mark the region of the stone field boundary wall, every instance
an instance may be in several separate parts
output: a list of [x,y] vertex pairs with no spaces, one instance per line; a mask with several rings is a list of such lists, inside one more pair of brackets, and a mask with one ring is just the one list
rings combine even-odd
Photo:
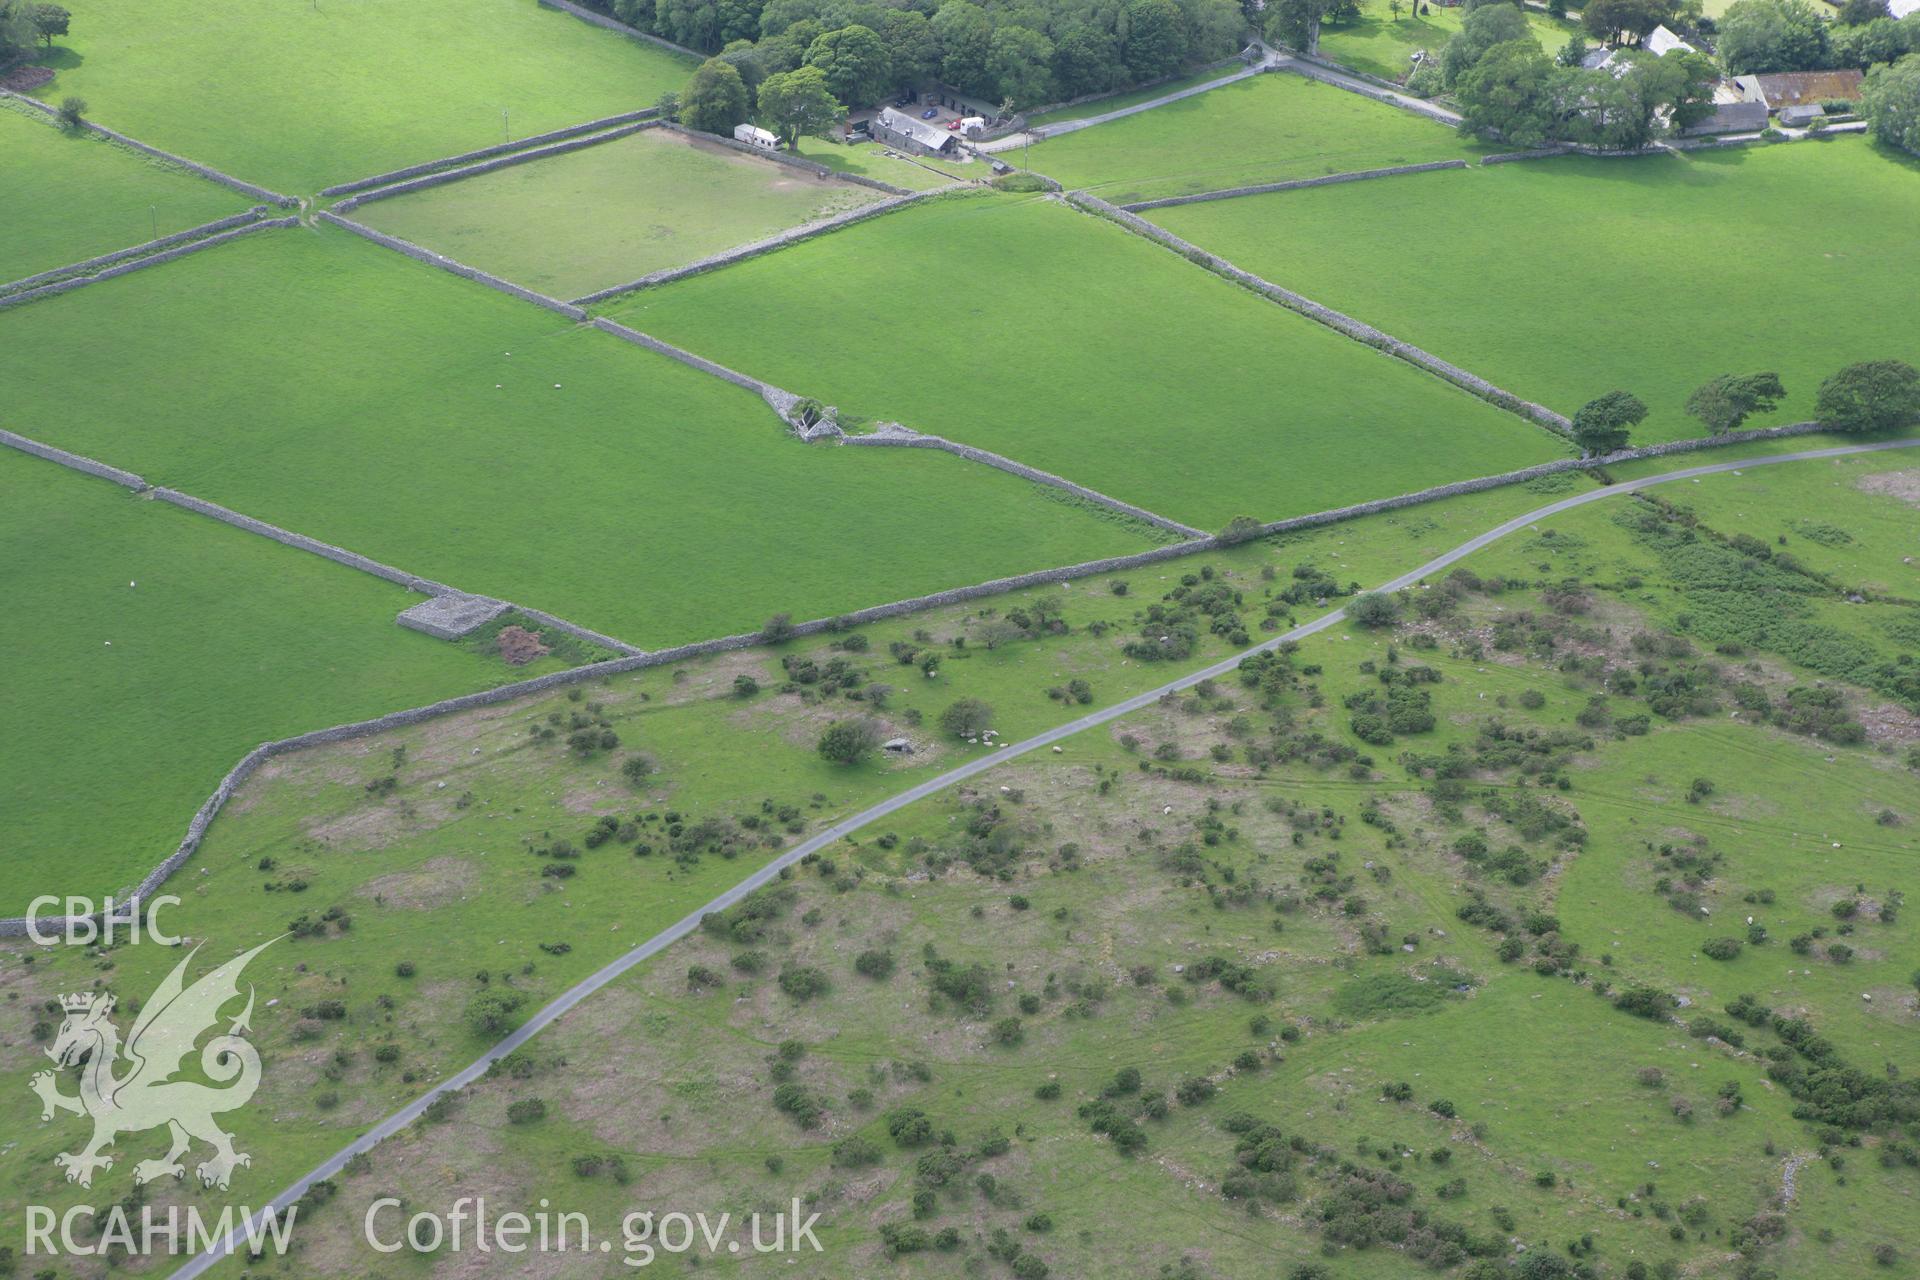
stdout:
[[925,191],[908,193],[780,232],[770,237],[712,255],[682,266],[662,269],[625,284],[618,285],[572,300],[574,306],[590,306],[622,295],[700,274],[768,253],[899,209],[921,199],[948,194],[948,188],[934,188]]
[[1067,194],[1066,199],[1091,213],[1108,218],[1200,266],[1353,339],[1429,372],[1497,406],[1565,436],[1571,433],[1571,420],[1545,407],[1523,399],[1424,350],[1270,282],[1184,240],[1136,215],[1081,190]]
[[1271,65],[1270,70],[1291,72],[1444,124],[1456,125],[1461,121],[1458,113],[1407,92],[1400,86],[1320,57],[1293,50],[1289,55],[1291,61]]
[[1274,182],[1136,202],[1115,206],[1123,211],[1137,213],[1153,209],[1305,188],[1339,184],[1393,176],[1470,167],[1464,159],[1447,160],[1340,173],[1311,178]]
[[872,434],[841,436],[841,444],[854,446],[929,448],[948,452],[968,460],[1014,474],[1032,482],[1055,488],[1189,539],[1209,537],[1205,532],[1047,472],[992,452],[934,435],[917,432],[894,424],[887,424]]
[[[153,486],[139,475],[0,428],[0,444],[97,478],[104,479],[135,492],[370,575],[427,596],[477,596],[444,583],[407,572],[357,553],[234,511],[223,506],[167,487]],[[635,646],[545,612],[510,601],[502,602],[518,613],[608,649],[630,655],[645,652]]]
[[[671,358],[758,394],[787,424],[792,425],[791,411],[803,398],[604,318],[591,319],[580,307],[528,289],[415,244],[384,233],[329,211],[316,212],[315,220],[332,224],[418,261],[542,307],[577,323],[586,323],[622,339]],[[0,308],[8,301],[0,297]]]
[[243,225],[105,268],[95,273],[67,278],[54,283],[0,297],[1,309],[60,294],[176,259],[263,230],[297,227],[300,221],[296,215],[281,218],[251,221]]
[[792,411],[801,401],[802,397],[684,350],[604,317],[591,320],[593,327],[633,344],[670,358],[757,394],[785,421],[793,426]]
[[220,219],[125,248],[0,284],[0,295],[16,292],[67,276],[89,272],[198,238],[249,224],[262,218],[268,206],[261,205],[245,212]]
[[[306,748],[347,741],[608,676],[751,647],[761,642],[760,632],[709,640],[587,665],[361,721],[261,744],[241,759],[196,812],[180,845],[134,888],[115,896],[121,900],[144,901],[197,851],[206,830],[236,790],[266,760]],[[1627,450],[1597,458],[1560,460],[1525,469],[1334,510],[1277,521],[1263,527],[1262,536],[1330,524],[1360,516],[1527,481],[1560,472],[1593,469],[1629,461],[1711,449],[1722,445],[1811,434],[1822,430],[1819,423],[1805,422]],[[1143,567],[1223,546],[1218,538],[1207,537],[1137,553],[1000,579],[797,624],[792,633],[802,637],[1035,586]],[[69,465],[132,487],[145,485],[140,478],[0,430],[0,442]],[[24,917],[0,918],[0,937],[25,936]],[[40,923],[57,931],[61,920],[50,917]]]
[[[216,169],[162,150],[90,120],[83,120],[81,127],[150,156],[181,167],[200,176],[219,183],[257,200],[283,208],[295,208],[300,203],[296,198],[278,193],[234,177]],[[58,127],[58,110],[51,105],[26,95],[0,89],[0,96],[10,97],[41,111]]]
[[983,132],[979,140],[988,141],[1029,129],[1029,123],[1037,116],[1160,87],[1190,77],[1228,68],[1237,63],[1245,66],[1249,51],[1243,52],[1123,89],[1102,91],[1042,105],[1017,113],[1004,124]]
[[586,321],[586,312],[565,302],[523,287],[413,243],[378,231],[366,225],[329,211],[320,211],[314,215],[315,219],[341,228],[416,260],[539,306],[577,322]]
[[1262,536],[1306,529],[1526,482],[1566,472],[1595,470],[1614,464],[1668,456],[1752,441],[1785,438],[1817,433],[1824,429],[1819,422],[1804,422],[1782,426],[1734,432],[1719,436],[1701,437],[1630,449],[1602,456],[1560,459],[1497,475],[1449,483],[1402,495],[1369,501],[1342,508],[1275,521],[1262,526]]
[[604,29],[655,45],[666,50],[698,60],[704,60],[704,56],[696,51],[627,25],[609,16],[592,11],[568,0],[536,0],[541,6],[565,12],[581,20]]
[[146,492],[152,488],[141,476],[40,442],[0,427],[0,444],[16,450],[98,478],[104,479],[138,493]]
[[915,194],[907,189],[863,175],[839,171],[784,151],[770,151],[723,136],[695,131],[677,122],[661,121],[661,127],[690,138],[709,143],[807,172],[816,177],[846,182],[901,196]]
[[656,121],[646,120],[614,127],[604,132],[574,137],[547,145],[512,152],[465,166],[440,170],[349,196],[332,206],[337,213],[348,212],[368,203],[431,188],[443,184],[474,177],[527,162],[553,157],[632,135],[645,129],[659,127]]
[[653,119],[658,113],[658,108],[647,108],[619,114],[504,143],[498,144],[323,188],[319,194],[328,197],[348,195],[427,174],[443,168],[461,165],[629,123]]

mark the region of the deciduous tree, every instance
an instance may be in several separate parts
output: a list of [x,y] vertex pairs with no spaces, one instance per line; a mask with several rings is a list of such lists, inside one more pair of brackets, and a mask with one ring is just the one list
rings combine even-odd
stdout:
[[821,34],[810,44],[804,64],[822,71],[828,92],[839,102],[852,107],[869,106],[887,92],[892,82],[888,52],[880,36],[870,28],[856,24]]
[[1624,390],[1615,390],[1591,400],[1576,413],[1573,419],[1573,431],[1576,442],[1590,454],[1608,453],[1626,447],[1630,428],[1645,420],[1649,410],[1639,398]]
[[761,85],[758,97],[760,113],[781,139],[792,147],[803,134],[823,134],[842,118],[843,110],[829,90],[823,73],[816,67],[801,67],[792,71],[769,76]]
[[1877,68],[1866,77],[1862,93],[1862,108],[1874,136],[1883,143],[1920,155],[1920,53],[1912,53],[1890,66]]
[[681,97],[680,118],[689,128],[730,138],[736,126],[747,121],[749,114],[749,93],[741,74],[733,64],[720,58],[712,58],[701,64],[690,79]]
[[1825,427],[1848,432],[1890,431],[1906,426],[1920,416],[1920,371],[1900,359],[1857,363],[1844,368],[1822,383],[1816,403],[1817,418]]
[[1743,375],[1721,375],[1702,385],[1686,400],[1686,411],[1706,424],[1714,434],[1723,434],[1737,429],[1750,415],[1771,411],[1786,394],[1778,374],[1770,371]]
[[1828,24],[1807,0],[1737,0],[1719,20],[1719,53],[1730,74],[1763,73],[1818,69],[1826,66],[1831,56]]
[[[1123,51],[1125,64],[1135,81],[1147,81],[1171,75],[1177,70],[1187,55],[1187,42],[1182,12],[1174,0],[1128,0],[1126,8],[1126,32]],[[1319,4],[1321,0],[1302,0]]]
[[1525,17],[1515,6],[1502,4],[1483,7],[1466,16],[1458,33],[1449,40],[1441,55],[1442,74],[1447,86],[1452,87],[1494,47],[1510,42],[1525,41],[1537,48]]

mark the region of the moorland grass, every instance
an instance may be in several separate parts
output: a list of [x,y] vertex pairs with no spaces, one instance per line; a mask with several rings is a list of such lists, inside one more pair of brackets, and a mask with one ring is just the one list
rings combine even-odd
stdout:
[[149,143],[273,189],[302,196],[329,185],[650,105],[665,91],[679,88],[693,64],[667,50],[599,29],[527,0],[332,0],[311,4],[260,4],[247,0],[212,0],[160,16],[140,0],[97,0],[75,13],[72,34],[38,60],[58,72],[36,95],[52,101],[71,93],[85,97],[100,121]]
[[8,175],[0,190],[0,284],[143,242],[246,210],[249,202],[237,193],[94,135],[57,129],[36,112],[0,103],[0,147],[7,155]]
[[[1571,157],[1277,194],[1156,211],[1156,222],[1244,267],[1428,349],[1517,393],[1570,414],[1592,397],[1619,386],[1637,394],[1653,411],[1635,439],[1668,440],[1705,432],[1682,408],[1693,388],[1722,373],[1775,369],[1791,394],[1779,410],[1745,425],[1775,425],[1809,418],[1820,381],[1845,364],[1876,359],[1920,360],[1920,334],[1911,316],[1920,270],[1911,249],[1913,208],[1920,197],[1920,164],[1855,137],[1628,159]],[[1809,217],[1809,211],[1844,207],[1845,217]]]
[[[1590,1234],[1601,1258],[1655,1263],[1718,1256],[1722,1235],[1766,1207],[1785,1154],[1814,1146],[1761,1061],[1612,1009],[1587,986],[1498,962],[1491,936],[1454,918],[1464,881],[1520,908],[1556,911],[1597,980],[1670,982],[1705,1010],[1777,969],[1700,968],[1699,929],[1648,890],[1641,838],[1703,828],[1728,855],[1727,892],[1776,885],[1766,922],[1782,934],[1822,915],[1820,851],[1794,832],[1829,831],[1848,849],[1870,813],[1911,789],[1880,757],[1710,717],[1597,744],[1550,802],[1575,806],[1593,837],[1552,876],[1515,891],[1461,866],[1413,777],[1382,758],[1364,776],[1288,761],[1264,777],[1206,760],[1258,706],[1230,679],[1215,694],[1155,708],[994,773],[981,789],[1030,834],[1006,877],[925,870],[918,849],[963,847],[971,800],[952,793],[906,808],[795,876],[801,897],[762,944],[772,967],[736,968],[741,945],[700,933],[623,979],[528,1046],[524,1072],[504,1072],[339,1179],[340,1202],[311,1208],[299,1258],[261,1264],[273,1275],[356,1274],[364,1265],[359,1216],[375,1194],[437,1203],[477,1131],[491,1144],[460,1193],[560,1182],[597,1223],[631,1207],[631,1187],[573,1171],[575,1156],[617,1151],[653,1197],[739,1208],[844,1181],[827,1148],[853,1131],[876,1141],[885,1171],[902,1163],[881,1118],[895,1105],[921,1105],[969,1151],[992,1130],[1014,1137],[1010,1153],[985,1161],[1001,1192],[937,1201],[928,1225],[1005,1226],[1060,1273],[1105,1274],[1207,1243],[1215,1269],[1245,1275],[1312,1256],[1319,1242],[1293,1215],[1249,1214],[1217,1186],[1234,1161],[1226,1118],[1242,1111],[1414,1186],[1416,1208],[1545,1249]],[[271,950],[257,965],[269,1069],[264,1103],[234,1118],[262,1184],[277,1187],[480,1047],[459,1016],[480,967],[536,1004],[751,863],[588,852],[569,886],[542,888],[525,847],[577,832],[598,812],[755,813],[754,796],[799,802],[810,826],[911,781],[931,760],[832,770],[810,755],[806,730],[830,712],[783,693],[731,698],[731,674],[773,669],[764,651],[644,673],[584,691],[659,772],[633,789],[606,755],[582,762],[524,730],[583,706],[558,696],[316,753],[255,784],[208,841],[205,883],[175,920],[227,947],[269,937],[287,915],[343,905],[353,929]],[[1589,694],[1545,657],[1406,649],[1398,660],[1433,666],[1436,727],[1402,746],[1440,752],[1492,721],[1567,731]],[[1840,1147],[1851,1190],[1835,1192],[1837,1165],[1806,1168],[1787,1243],[1798,1276],[1852,1278],[1877,1243],[1920,1244],[1898,1211],[1912,1173]],[[1111,666],[1116,637],[1086,623],[1123,619],[1176,582],[1138,573],[1126,598],[1087,582],[1066,593],[1074,632],[942,663],[952,694],[1001,661],[1039,670],[1102,670],[1102,703],[1145,674]],[[1795,978],[1791,999],[1859,1065],[1912,1063],[1911,1028],[1866,1011],[1847,980],[1871,982],[1886,1006],[1917,927],[1906,918],[1835,980]],[[1349,627],[1310,640],[1295,659],[1325,697],[1285,696],[1296,725],[1350,743],[1344,697],[1377,687],[1394,638]],[[1146,1158],[1122,1159],[1076,1112],[1123,1065],[1139,1065],[1154,1092],[1189,1074],[1214,1074],[1222,1094],[1149,1123]],[[927,998],[921,946],[1006,972],[994,1018],[1038,994],[1019,1045],[989,1043],[980,1022]],[[1473,562],[1518,581],[1650,567],[1552,525]],[[822,1197],[831,1274],[866,1274],[879,1257],[878,1223],[904,1218],[911,1177],[866,1198]],[[1372,916],[1416,949],[1368,955],[1339,904],[1275,909],[1310,857],[1338,853]],[[86,1194],[59,1182],[49,1158],[73,1132],[35,1127],[26,1091],[0,1109],[27,1136],[0,1198],[64,1205]],[[1311,545],[1297,542],[1198,558],[1252,599],[1285,584]],[[826,1101],[828,1123],[805,1131],[772,1108],[769,1063],[786,1038],[806,1043],[794,1079]],[[1181,980],[1173,967],[1212,953],[1248,961],[1277,987],[1270,1004]],[[70,948],[0,972],[28,1005],[92,976],[91,958]],[[1342,555],[1368,564],[1430,536],[1400,515],[1342,527]],[[1422,1014],[1340,994],[1452,973],[1473,985]],[[1125,734],[1177,742],[1204,780],[1184,783],[1139,770]],[[1319,831],[1292,842],[1270,799],[1295,799],[1346,818],[1338,843]],[[144,993],[175,956],[156,947],[116,952],[115,990]],[[1382,1245],[1338,1253],[1339,1274],[1365,1280],[1406,1275],[1406,1255]],[[803,1004],[778,993],[770,975],[791,959],[825,968],[830,991]],[[348,1016],[303,1050],[292,1039],[297,1010],[321,997],[344,998]],[[1704,807],[1672,788],[1705,758],[1742,762]],[[1208,833],[1197,881],[1148,851]],[[1473,627],[1540,601],[1519,585],[1474,604]],[[851,971],[863,947],[893,948],[899,970],[878,984]],[[1698,1196],[1707,1239],[1669,1237],[1671,1211]],[[863,629],[871,662],[914,621]],[[507,1101],[544,1098],[544,1121],[506,1124]],[[1609,600],[1595,625],[1627,626],[1634,589]],[[1857,869],[1901,884],[1887,846]],[[299,899],[259,892],[293,875],[312,880]],[[1746,1102],[1723,1116],[1710,1103],[1730,1079]],[[1796,787],[1796,776],[1825,768],[1849,786]],[[0,1045],[0,1061],[30,1069],[32,1044]],[[918,620],[947,649],[955,614]],[[364,783],[391,771],[395,794],[371,799]],[[1755,807],[1792,794],[1789,824]],[[1386,1080],[1410,1081],[1410,1102],[1380,1098]],[[1032,1091],[1054,1077],[1064,1092],[1050,1103]],[[1457,1104],[1452,1122],[1426,1109],[1440,1097]],[[1051,1215],[1051,1232],[1021,1227],[1034,1211]],[[1690,1122],[1671,1114],[1678,1095],[1696,1103]],[[1301,1202],[1327,1190],[1302,1177]],[[1259,1066],[1225,1070],[1246,1049]]]
[[1031,167],[1073,189],[1087,189],[1114,203],[1469,156],[1476,148],[1445,125],[1303,76],[1280,73],[1256,76],[1138,114],[1063,135],[1000,158]]
[[[1139,550],[1153,544],[1138,523],[1051,497],[1052,490],[941,453],[803,447],[754,393],[332,229],[277,231],[0,315],[16,376],[6,383],[10,427],[124,466],[149,478],[458,587],[537,607],[650,648],[752,630],[776,611],[811,618],[1000,576]],[[113,346],[115,377],[97,376],[99,345]]]
[[1270,519],[1523,466],[1562,454],[1550,435],[1417,371],[1248,293],[1111,224],[1047,200],[984,195],[936,200],[730,268],[653,289],[612,306],[616,319],[870,419],[890,419],[1005,454],[1188,523],[1213,530],[1241,513]]
[[7,814],[0,864],[0,915],[17,915],[41,893],[104,895],[129,886],[176,847],[194,810],[241,755],[260,742],[442,698],[544,670],[517,671],[394,625],[394,615],[420,598],[387,583],[10,450],[0,450],[0,533],[9,552],[0,563],[0,647],[17,656],[6,679],[7,732],[0,736],[0,810]]
[[[872,188],[829,180],[678,133],[654,129],[599,145],[370,204],[353,215],[362,222],[550,295],[570,298],[631,280],[885,198]],[[556,234],[556,228],[577,219],[597,229],[590,235]]]
[[[1364,780],[1293,762],[1260,779],[1227,765],[1190,784],[1144,774],[1118,735],[1180,739],[1194,762],[1251,704],[1195,709],[1182,700],[997,772],[1001,808],[1035,833],[1006,877],[927,869],[917,849],[961,849],[974,804],[951,793],[907,808],[794,876],[798,898],[764,939],[744,944],[701,932],[615,984],[530,1046],[525,1068],[469,1090],[450,1121],[402,1134],[341,1185],[343,1207],[315,1210],[300,1265],[319,1275],[353,1273],[364,1201],[391,1192],[425,1204],[475,1128],[499,1143],[462,1191],[568,1180],[576,1208],[611,1221],[632,1196],[618,1180],[570,1173],[579,1154],[618,1152],[651,1195],[734,1207],[843,1181],[829,1148],[855,1132],[876,1145],[879,1171],[915,1163],[886,1136],[892,1108],[923,1106],[969,1162],[966,1196],[937,1196],[925,1226],[1002,1227],[1061,1273],[1107,1274],[1206,1245],[1221,1274],[1253,1274],[1315,1255],[1311,1202],[1329,1188],[1302,1175],[1296,1214],[1249,1213],[1218,1184],[1234,1166],[1231,1116],[1247,1113],[1332,1154],[1403,1179],[1433,1217],[1553,1249],[1584,1237],[1604,1259],[1685,1264],[1722,1250],[1721,1236],[1766,1207],[1785,1155],[1815,1145],[1761,1061],[1613,1009],[1594,994],[1597,981],[1670,981],[1704,1010],[1772,971],[1685,974],[1699,934],[1646,889],[1632,863],[1642,833],[1701,824],[1701,809],[1646,781],[1682,769],[1661,737],[1694,738],[1691,756],[1754,752],[1770,763],[1714,804],[1744,805],[1830,749],[1755,726],[1700,720],[1598,745],[1558,802],[1577,807],[1594,836],[1552,879],[1515,891],[1462,869],[1410,778],[1380,761]],[[370,902],[362,888],[353,935],[321,945],[332,972],[349,976],[353,1022],[438,1065],[463,958],[434,955],[419,978],[393,983],[379,965],[408,946],[395,920],[477,918],[473,903]],[[1405,745],[1440,751],[1494,719],[1539,730],[1569,730],[1585,698],[1543,659],[1496,661],[1426,650],[1439,724]],[[1895,1206],[1911,1173],[1839,1148],[1858,1196],[1833,1195],[1828,1166],[1811,1166],[1813,1215],[1797,1208],[1789,1244],[1809,1280],[1850,1278],[1876,1242],[1914,1243]],[[1463,881],[1559,916],[1595,976],[1583,985],[1498,961],[1490,936],[1455,919]],[[474,738],[502,755],[483,772],[457,768],[464,736],[414,747],[406,786],[417,790],[445,770],[493,808],[539,794],[565,830],[597,765],[532,768],[519,791],[494,788],[517,716]],[[1160,1094],[1183,1076],[1212,1075],[1221,1093],[1145,1122],[1147,1153],[1129,1160],[1090,1134],[1080,1107],[1129,1064]],[[1309,724],[1347,741],[1342,699],[1379,684],[1361,662],[1390,665],[1388,636],[1347,628],[1302,647],[1325,702],[1288,704]],[[338,760],[277,783],[280,794],[242,819],[222,893],[259,878],[249,860],[285,848],[299,816],[363,803],[321,797]],[[878,1225],[903,1218],[914,1179],[901,1176],[870,1198],[821,1196],[827,1275],[865,1274],[882,1252]],[[1337,855],[1360,882],[1350,891],[1416,953],[1367,954],[1340,904],[1278,906],[1308,858]],[[589,938],[611,912],[628,928],[639,905],[551,892],[497,925],[510,964],[529,939]],[[1851,992],[1796,984],[1796,1005],[1861,1061],[1911,1061],[1912,1032],[1890,1021],[1871,1051],[1849,1038]],[[1785,871],[1806,852],[1767,824],[1737,819],[1726,876],[1736,889]],[[1005,978],[987,1018],[971,1017],[929,993],[921,947]],[[276,1085],[282,1125],[265,1141],[311,1154],[369,1111],[320,1113],[299,1083]],[[1176,967],[1215,953],[1247,962],[1277,989],[1269,1002],[1182,980]],[[789,1038],[805,1045],[791,1078],[826,1107],[824,1123],[806,1130],[773,1108],[775,1048]],[[1347,818],[1338,843],[1320,831],[1292,843],[1268,798],[1297,798]],[[1837,788],[1805,794],[1794,823],[1851,830],[1860,796]],[[1379,1244],[1336,1254],[1341,1274],[1363,1280],[1407,1275],[1406,1255]],[[666,759],[685,758],[656,735],[673,717],[711,746],[686,706],[619,718]],[[803,1003],[781,994],[771,976],[789,962],[820,966],[830,989]],[[405,1093],[385,1070],[350,1052],[346,1081],[384,1101]],[[1149,852],[1209,831],[1198,882]],[[1472,989],[1415,1002],[1346,998],[1355,989],[1404,992],[1458,976]],[[506,829],[485,843],[486,879],[527,874]],[[1904,785],[1861,751],[1838,754],[1882,798]],[[992,1043],[984,1025],[1037,995],[1017,1044]],[[897,971],[878,982],[852,970],[863,948],[892,949]],[[543,992],[584,958],[568,954],[515,982]],[[811,785],[775,745],[766,789]],[[505,1124],[507,1102],[535,1096],[547,1104],[543,1120]],[[337,899],[365,861],[347,856],[322,893]],[[1743,1091],[1740,1109],[1719,1115],[1711,1102],[1726,1081]],[[1784,891],[1769,923],[1815,915]],[[423,831],[407,860],[460,847]],[[375,992],[400,1001],[395,1030],[367,1002]],[[12,1194],[73,1194],[36,1183],[34,1160]],[[970,1154],[994,1131],[1013,1138],[1004,1156]],[[931,1252],[906,1259],[912,1274],[945,1274]],[[670,767],[659,789],[678,803],[684,768]],[[1681,1205],[1706,1236],[1668,1231]],[[1498,608],[1539,607],[1533,594],[1516,587]],[[360,752],[357,774],[385,767],[378,747]],[[584,876],[634,875],[589,857]],[[1409,1082],[1408,1102],[1382,1098],[1385,1081]],[[1545,696],[1531,712],[1511,705],[1527,691]],[[998,1188],[971,1185],[973,1168],[993,1173]],[[1398,827],[1364,819],[1373,800]],[[1232,586],[1265,590],[1243,567]],[[1401,534],[1369,521],[1351,534]],[[1889,949],[1911,948],[1908,922]],[[1246,1050],[1258,1065],[1225,1069]],[[1051,1230],[1021,1226],[1042,1211]]]

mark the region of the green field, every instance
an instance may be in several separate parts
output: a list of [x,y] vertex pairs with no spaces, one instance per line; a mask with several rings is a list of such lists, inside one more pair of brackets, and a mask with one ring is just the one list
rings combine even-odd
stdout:
[[[1162,225],[1246,268],[1413,342],[1518,394],[1570,414],[1589,398],[1619,386],[1635,392],[1653,409],[1639,437],[1663,441],[1703,432],[1682,410],[1692,389],[1721,373],[1776,369],[1791,395],[1780,410],[1750,427],[1810,418],[1819,381],[1846,364],[1867,359],[1920,359],[1920,332],[1911,321],[1911,300],[1920,289],[1920,262],[1910,253],[1913,209],[1920,198],[1920,165],[1853,137],[1822,142],[1627,160],[1570,158],[1422,175],[1155,211]],[[1846,218],[1807,220],[1808,208],[1846,207]]]
[[999,158],[1032,168],[1072,189],[1087,189],[1115,204],[1253,184],[1470,156],[1474,148],[1445,125],[1303,76],[1278,73],[1261,75],[1141,113],[1059,136],[1024,151],[1004,152]]
[[8,177],[0,189],[0,284],[242,212],[249,203],[236,193],[91,134],[76,134],[55,128],[38,113],[0,103],[0,149],[7,155]]
[[[1361,0],[1359,20],[1322,26],[1319,55],[1370,75],[1402,83],[1412,70],[1411,54],[1419,49],[1437,57],[1451,37],[1459,31],[1467,10],[1427,3],[1427,13],[1414,15],[1415,0],[1408,0],[1402,17],[1394,19],[1387,0]],[[1578,22],[1554,19],[1544,12],[1528,8],[1526,15],[1535,37],[1550,55],[1558,52],[1570,36],[1580,30]]]
[[[657,128],[563,155],[511,167],[368,205],[354,212],[355,219],[541,292],[567,299],[619,284],[885,198],[872,188],[816,178],[809,173]],[[573,218],[597,228],[592,236],[556,235],[556,224]]]
[[212,0],[159,17],[143,0],[94,0],[75,11],[71,33],[39,60],[59,73],[35,95],[50,101],[78,93],[100,121],[149,143],[278,191],[300,196],[337,183],[653,104],[663,91],[680,88],[692,64],[658,47],[620,37],[528,0],[318,0],[314,3]]
[[1240,513],[1272,519],[1538,462],[1560,452],[1545,432],[1212,276],[1110,223],[1045,200],[979,195],[907,210],[728,269],[673,283],[615,305],[617,318],[662,338],[870,418],[889,419],[1005,454],[1187,523],[1216,529]]
[[[752,629],[776,611],[805,619],[1017,572],[1144,549],[1143,527],[1067,501],[1016,477],[928,451],[807,448],[792,440],[757,395],[331,229],[275,232],[0,315],[0,339],[31,377],[9,381],[8,423],[22,433],[124,466],[149,478],[470,591],[512,599],[651,648]],[[116,377],[99,378],[91,352],[104,342],[115,349]]]
[[222,775],[259,742],[435,700],[528,674],[396,626],[393,616],[421,598],[396,586],[8,449],[0,449],[0,536],[9,551],[0,561],[0,648],[18,656],[7,678],[7,733],[0,736],[0,810],[8,814],[0,871],[0,914],[15,915],[40,893],[103,894],[125,889],[176,847],[191,816]]

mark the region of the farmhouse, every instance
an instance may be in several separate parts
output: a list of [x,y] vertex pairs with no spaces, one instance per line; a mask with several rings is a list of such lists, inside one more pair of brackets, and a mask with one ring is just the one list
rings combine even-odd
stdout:
[[932,123],[920,120],[886,107],[872,121],[870,129],[875,140],[894,146],[911,154],[953,156],[959,152],[959,140],[956,134]]
[[1770,113],[1801,106],[1817,106],[1828,100],[1859,101],[1864,73],[1857,69],[1834,70],[1737,76],[1733,79],[1745,101],[1761,103]]

